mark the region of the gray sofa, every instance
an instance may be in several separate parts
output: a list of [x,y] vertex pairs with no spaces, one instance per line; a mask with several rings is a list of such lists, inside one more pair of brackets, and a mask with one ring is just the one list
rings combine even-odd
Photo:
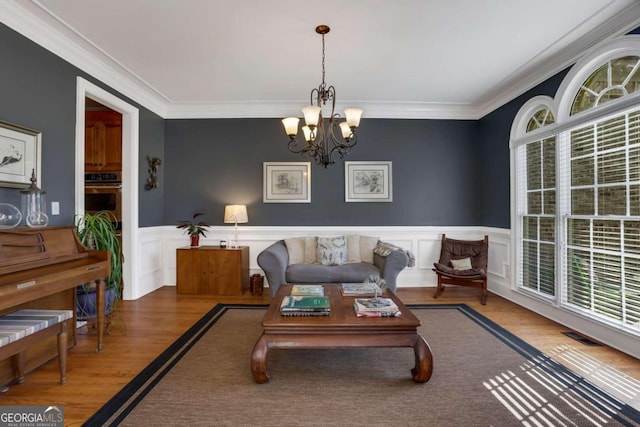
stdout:
[[[289,265],[289,253],[284,241],[279,240],[261,252],[257,258],[257,262],[264,272],[267,278],[271,295],[274,296],[280,284],[295,283],[353,283],[362,282],[371,275],[375,275],[385,280],[388,288],[395,293],[396,287],[396,279],[400,272],[409,265],[409,254],[403,249],[381,251],[385,256],[380,255],[374,251],[373,264],[365,262],[347,263],[340,265],[324,265],[316,263],[301,263]],[[387,248],[393,246],[387,244]]]

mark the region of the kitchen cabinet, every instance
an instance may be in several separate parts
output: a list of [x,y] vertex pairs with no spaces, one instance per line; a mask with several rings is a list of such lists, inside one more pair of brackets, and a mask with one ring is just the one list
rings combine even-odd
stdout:
[[122,170],[122,115],[114,111],[87,111],[85,114],[85,172],[118,172]]

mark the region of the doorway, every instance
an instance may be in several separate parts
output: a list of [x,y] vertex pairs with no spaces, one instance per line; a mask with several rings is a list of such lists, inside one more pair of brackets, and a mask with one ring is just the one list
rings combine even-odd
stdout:
[[139,267],[135,261],[138,257],[138,187],[139,177],[138,163],[139,155],[139,112],[137,108],[84,79],[77,76],[76,105],[76,127],[75,210],[76,214],[82,214],[85,209],[85,173],[84,169],[85,155],[85,112],[87,108],[87,98],[90,103],[96,102],[122,115],[122,225],[122,249],[124,258],[123,271],[123,299],[135,299],[139,296],[135,285]]

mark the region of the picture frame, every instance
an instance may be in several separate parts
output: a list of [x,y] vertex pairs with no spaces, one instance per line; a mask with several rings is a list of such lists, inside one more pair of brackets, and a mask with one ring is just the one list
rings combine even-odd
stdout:
[[311,203],[311,162],[263,162],[263,203]]
[[41,188],[40,182],[41,176],[40,172],[41,162],[41,132],[30,129],[9,123],[0,121],[0,187],[27,188],[31,183],[32,170],[36,174],[37,184]]
[[392,189],[392,161],[345,161],[345,202],[393,202]]

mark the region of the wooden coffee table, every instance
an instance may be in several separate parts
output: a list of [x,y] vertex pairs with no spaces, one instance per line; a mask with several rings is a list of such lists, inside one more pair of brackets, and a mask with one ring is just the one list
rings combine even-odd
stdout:
[[353,308],[354,297],[343,296],[338,284],[324,284],[325,294],[330,297],[331,311],[330,316],[298,317],[280,316],[279,308],[283,297],[290,294],[291,285],[280,286],[262,321],[263,333],[255,344],[251,359],[251,372],[256,383],[264,383],[269,381],[270,375],[267,365],[268,351],[272,348],[301,349],[381,347],[412,347],[415,355],[415,367],[411,369],[412,377],[415,382],[427,382],[432,375],[433,365],[432,353],[426,340],[418,334],[417,329],[422,323],[390,290],[384,296],[392,299],[398,306],[402,314],[400,317],[373,318],[364,317],[360,318],[356,317]]

